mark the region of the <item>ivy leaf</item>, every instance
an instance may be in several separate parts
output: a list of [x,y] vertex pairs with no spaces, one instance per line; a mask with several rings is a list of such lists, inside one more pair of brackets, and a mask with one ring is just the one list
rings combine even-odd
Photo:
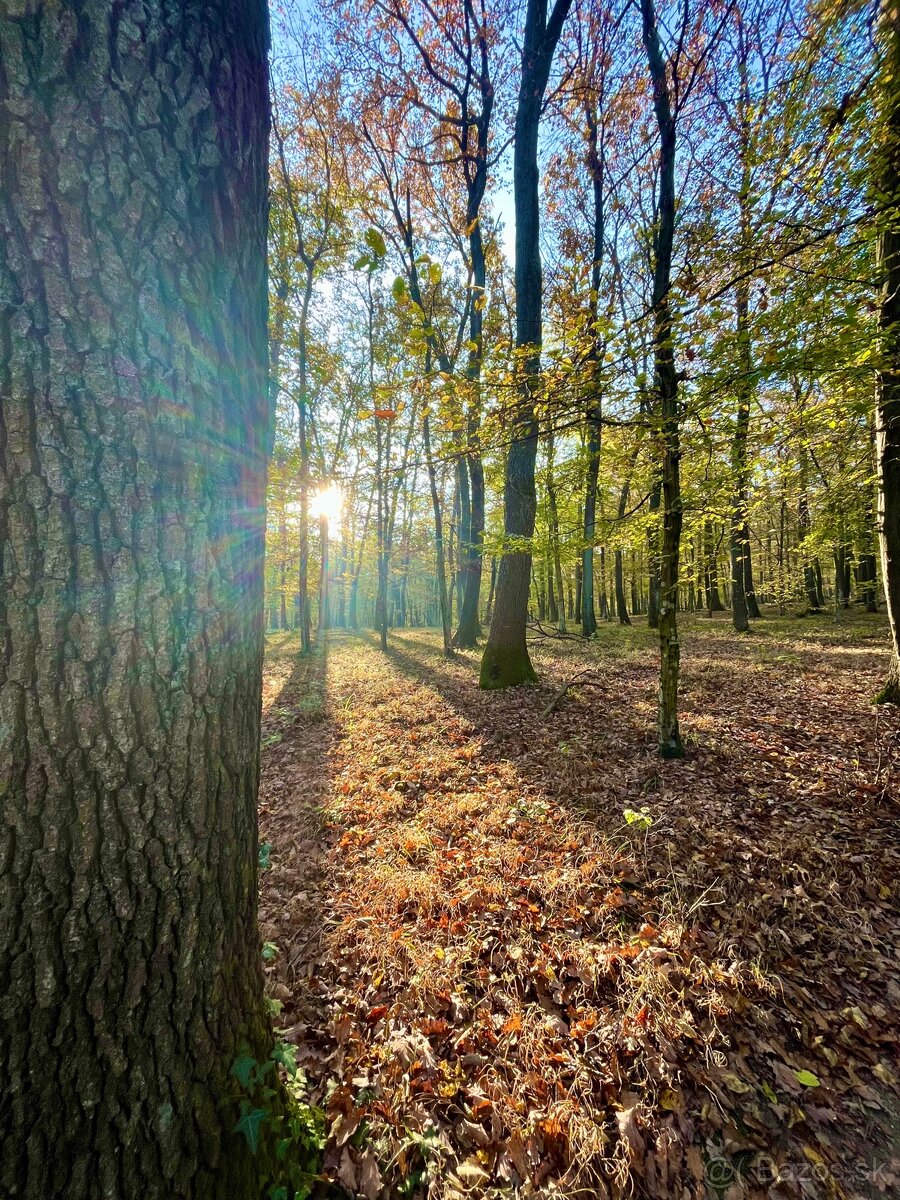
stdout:
[[241,1116],[235,1126],[233,1132],[240,1133],[246,1138],[248,1146],[253,1154],[257,1152],[259,1141],[259,1134],[260,1126],[266,1118],[266,1112],[262,1108],[250,1109],[246,1101],[242,1106]]
[[255,1059],[251,1056],[247,1055],[242,1055],[235,1060],[231,1068],[231,1073],[241,1084],[245,1088],[250,1088],[254,1075],[257,1064]]
[[281,1065],[292,1078],[297,1074],[296,1055],[296,1047],[282,1041],[275,1044],[270,1056],[273,1061]]

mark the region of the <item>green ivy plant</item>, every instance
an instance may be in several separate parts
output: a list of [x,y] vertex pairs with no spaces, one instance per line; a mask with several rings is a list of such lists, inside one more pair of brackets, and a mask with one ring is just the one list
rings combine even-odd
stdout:
[[[324,1111],[309,1102],[306,1077],[296,1064],[296,1048],[283,1041],[276,1041],[267,1060],[261,1062],[245,1047],[231,1065],[231,1073],[239,1092],[239,1115],[233,1132],[244,1137],[252,1155],[258,1152],[263,1135],[270,1132],[274,1142],[276,1177],[268,1193],[268,1200],[307,1200],[318,1177],[326,1133]],[[277,1084],[278,1067],[283,1070],[288,1102],[285,1107]]]

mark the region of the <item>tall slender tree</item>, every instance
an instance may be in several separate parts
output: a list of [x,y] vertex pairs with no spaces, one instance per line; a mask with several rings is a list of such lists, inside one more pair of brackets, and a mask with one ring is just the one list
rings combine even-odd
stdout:
[[881,276],[880,347],[876,418],[876,461],[878,476],[878,521],[882,566],[891,636],[891,659],[885,683],[877,698],[881,702],[900,703],[900,6],[896,0],[883,0],[878,25],[880,49],[882,57],[878,93],[880,128],[874,159],[873,187],[878,216],[877,258]]
[[481,666],[480,683],[485,689],[512,686],[537,678],[526,645],[526,624],[531,571],[531,546],[536,514],[535,467],[539,429],[536,408],[542,343],[542,275],[539,236],[540,225],[538,147],[540,118],[554,54],[572,0],[556,0],[548,18],[548,0],[528,0],[522,48],[520,84],[516,114],[513,181],[516,223],[515,254],[517,392],[511,425],[511,441],[506,458],[504,484],[504,553],[499,569],[490,631]]
[[662,757],[681,757],[683,752],[678,719],[678,690],[680,651],[677,623],[677,601],[680,542],[683,518],[680,479],[680,443],[677,375],[675,365],[672,321],[671,280],[676,198],[675,189],[676,117],[669,89],[668,71],[660,41],[654,0],[641,0],[643,39],[650,74],[659,140],[657,218],[653,234],[653,270],[654,368],[658,411],[657,415],[662,464],[661,494],[662,504],[662,532],[659,555],[659,596],[660,676],[658,718],[658,745]]

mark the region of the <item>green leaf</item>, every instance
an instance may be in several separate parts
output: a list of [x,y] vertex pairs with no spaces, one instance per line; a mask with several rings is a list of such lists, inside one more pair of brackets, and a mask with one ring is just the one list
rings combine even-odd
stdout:
[[820,1081],[816,1075],[806,1069],[795,1072],[797,1080],[804,1086],[812,1088],[820,1086]]
[[270,855],[273,848],[272,844],[268,843],[264,843],[259,846],[259,869],[266,870],[271,867]]
[[288,1190],[286,1186],[281,1186],[279,1187],[270,1189],[269,1196],[269,1200],[288,1200]]
[[257,1063],[253,1057],[248,1055],[242,1055],[235,1060],[231,1068],[231,1074],[238,1079],[242,1086],[249,1089],[255,1074]]
[[371,261],[368,255],[362,253],[355,261],[353,265],[354,270],[359,270],[365,268],[370,268],[372,265]]
[[400,301],[406,296],[406,282],[401,276],[397,276],[394,281],[391,289],[395,300]]
[[297,1052],[295,1047],[285,1042],[277,1042],[274,1047],[270,1056],[273,1061],[281,1065],[288,1073],[292,1077],[297,1074],[296,1055]]
[[430,283],[435,286],[440,283],[442,275],[442,270],[440,264],[433,261],[428,268],[428,275]]
[[241,1133],[246,1139],[252,1154],[256,1154],[258,1148],[260,1126],[266,1118],[266,1112],[262,1109],[250,1109],[248,1104],[243,1102],[241,1115],[232,1132]]
[[371,227],[364,233],[364,240],[377,258],[382,259],[386,256],[387,252],[386,244],[382,235],[376,228]]
[[265,942],[262,947],[262,951],[261,952],[263,960],[267,962],[273,961],[277,956],[278,952],[278,948],[276,944],[271,942]]

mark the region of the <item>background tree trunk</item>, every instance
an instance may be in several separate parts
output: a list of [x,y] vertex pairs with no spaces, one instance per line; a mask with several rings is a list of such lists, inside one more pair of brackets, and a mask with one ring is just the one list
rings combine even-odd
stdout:
[[[734,490],[731,519],[730,538],[732,617],[735,630],[739,632],[749,632],[749,612],[745,585],[746,579],[745,555],[749,555],[749,542],[745,537],[747,505],[748,440],[752,387],[750,378],[751,362],[751,349],[749,323],[749,280],[743,279],[737,285],[735,302],[738,364],[737,407],[735,426],[731,447],[732,482]],[[749,187],[749,166],[744,171],[743,189]]]
[[13,300],[0,310],[4,367],[0,400],[0,629],[0,785],[5,817],[0,834],[0,1062],[2,1066],[0,1193],[23,1200],[119,1198],[213,1200],[261,1193],[260,1165],[238,1133],[229,1068],[243,1043],[261,1059],[269,1053],[256,920],[258,768],[262,647],[262,576],[268,411],[266,371],[267,23],[259,0],[177,6],[157,0],[86,0],[78,5],[2,6],[0,91],[0,294]]
[[486,269],[479,211],[486,181],[487,159],[487,123],[490,118],[490,107],[485,103],[478,134],[485,140],[484,154],[478,154],[475,175],[469,188],[467,215],[472,272],[473,298],[470,308],[470,347],[467,366],[467,377],[473,390],[467,420],[468,472],[470,488],[468,529],[465,550],[465,583],[458,626],[452,644],[461,648],[474,648],[482,634],[479,618],[479,604],[483,565],[483,546],[485,523],[485,485],[479,433],[481,400],[480,395],[481,366],[483,354],[483,312],[486,294]]
[[878,262],[882,278],[880,322],[881,336],[876,415],[876,464],[878,479],[878,522],[882,569],[891,636],[891,660],[885,684],[876,699],[880,702],[900,703],[900,83],[900,17],[895,6],[883,6],[879,27],[883,56],[881,88],[883,144],[878,147],[873,180],[879,205],[883,208],[878,239]]
[[704,526],[704,538],[705,564],[704,577],[707,609],[710,613],[724,610],[719,591],[717,553],[717,544],[712,521],[705,521]]
[[598,115],[593,95],[584,100],[588,147],[586,158],[593,192],[593,253],[589,315],[591,326],[591,341],[588,360],[587,437],[587,469],[583,529],[581,623],[583,637],[591,637],[598,631],[594,605],[594,574],[593,570],[597,493],[602,435],[602,387],[600,375],[602,347],[597,328],[601,268],[603,259],[605,214],[604,209],[604,184],[605,154],[601,130],[602,112]]
[[743,550],[744,588],[745,600],[749,617],[753,619],[761,619],[761,614],[757,598],[753,577],[753,559],[751,550],[750,533],[748,526],[745,521],[743,528]]
[[548,21],[548,0],[528,0],[522,51],[520,85],[516,118],[513,179],[516,222],[516,347],[524,354],[519,366],[518,402],[512,427],[512,439],[507,455],[504,488],[504,529],[507,542],[499,568],[493,617],[481,667],[480,684],[486,688],[513,686],[537,678],[525,643],[531,561],[530,540],[533,536],[536,509],[535,474],[538,428],[534,407],[542,338],[542,275],[539,239],[539,175],[537,157],[540,116],[552,60],[571,0],[556,0]]
[[658,749],[664,759],[683,756],[678,719],[678,686],[680,663],[680,645],[677,626],[677,591],[682,517],[678,401],[670,302],[671,270],[675,217],[675,146],[676,128],[669,95],[666,64],[661,52],[653,0],[641,0],[643,38],[652,85],[659,138],[658,223],[653,237],[654,269],[653,287],[655,380],[659,395],[659,427],[662,450],[661,494],[662,506],[662,531],[658,564],[659,592],[660,678],[658,714]]
[[432,504],[435,532],[435,545],[437,596],[442,631],[444,655],[449,658],[453,657],[448,593],[444,549],[443,526],[443,516],[430,437],[430,413],[426,402],[423,411],[423,440]]

